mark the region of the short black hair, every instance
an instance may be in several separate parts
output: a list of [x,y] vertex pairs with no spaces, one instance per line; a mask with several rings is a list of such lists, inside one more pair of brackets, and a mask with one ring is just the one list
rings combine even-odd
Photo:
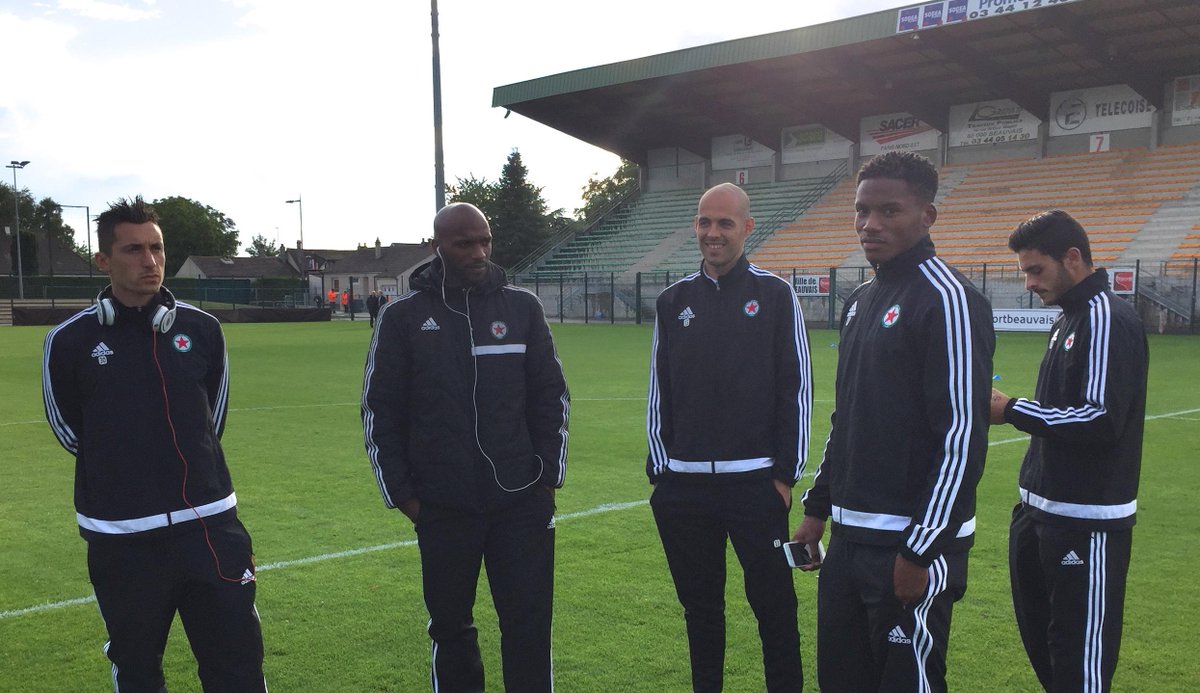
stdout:
[[927,203],[933,203],[938,190],[939,177],[936,167],[925,157],[914,152],[905,152],[893,151],[876,156],[864,163],[858,172],[856,184],[865,180],[881,178],[904,180],[912,192]]
[[1061,210],[1051,210],[1039,214],[1018,225],[1009,237],[1008,246],[1011,251],[1018,252],[1029,249],[1035,250],[1060,262],[1071,247],[1079,248],[1082,259],[1086,266],[1092,267],[1092,260],[1089,239],[1081,224],[1066,212]]
[[108,209],[96,217],[97,227],[97,235],[99,250],[106,255],[111,254],[112,246],[115,239],[115,227],[122,223],[142,224],[147,223],[159,223],[159,217],[153,206],[143,200],[142,195],[137,195],[133,199],[121,198],[110,204]]

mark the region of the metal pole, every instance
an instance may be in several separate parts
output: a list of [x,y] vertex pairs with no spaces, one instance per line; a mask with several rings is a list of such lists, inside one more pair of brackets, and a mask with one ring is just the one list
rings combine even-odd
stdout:
[[63,208],[80,208],[85,210],[85,227],[87,231],[88,262],[89,266],[89,278],[93,277],[93,269],[94,263],[92,255],[90,223],[90,208],[86,205],[72,205],[60,204],[59,206]]
[[437,0],[431,0],[432,56],[433,104],[435,160],[435,211],[442,209],[446,205],[445,194],[444,157],[442,138],[442,109],[440,67],[440,55]]
[[23,275],[23,261],[21,243],[20,219],[19,212],[20,197],[17,185],[17,170],[25,167],[30,161],[19,161],[13,160],[7,167],[13,169],[13,187],[15,211],[16,236],[17,246],[17,255],[18,285],[19,298],[24,300]]
[[610,272],[610,310],[609,312],[610,324],[615,324],[615,273]]
[[1197,289],[1198,270],[1200,270],[1200,258],[1193,258],[1193,279],[1191,297],[1191,309],[1189,319],[1189,331],[1194,334],[1196,331],[1196,321]]
[[642,272],[636,273],[635,286],[635,324],[641,325],[642,321]]

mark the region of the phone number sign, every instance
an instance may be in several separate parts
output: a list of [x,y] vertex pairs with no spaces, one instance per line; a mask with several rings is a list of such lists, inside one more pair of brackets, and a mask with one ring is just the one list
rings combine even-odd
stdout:
[[1079,0],[944,0],[913,7],[909,7],[898,10],[896,33],[904,33],[943,25],[1047,7],[1081,1]]

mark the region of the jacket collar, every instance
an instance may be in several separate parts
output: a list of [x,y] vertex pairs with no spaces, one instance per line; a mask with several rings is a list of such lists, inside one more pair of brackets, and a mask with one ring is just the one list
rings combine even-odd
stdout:
[[[445,270],[444,265],[440,257],[434,257],[431,261],[420,266],[412,273],[410,284],[415,290],[441,292],[445,278]],[[482,284],[470,288],[476,293],[490,293],[498,290],[508,283],[504,270],[497,265],[488,261],[488,275]],[[447,285],[446,288],[460,288]]]
[[745,254],[743,253],[727,273],[718,278],[711,277],[706,271],[702,260],[700,267],[700,276],[710,284],[717,288],[734,286],[740,282],[747,274],[749,263]]
[[1063,294],[1059,301],[1060,307],[1065,311],[1078,309],[1086,306],[1093,297],[1109,288],[1109,281],[1107,271],[1103,268],[1098,268],[1089,275]]
[[884,278],[900,274],[917,267],[923,262],[936,255],[935,247],[930,236],[927,234],[912,247],[896,256],[890,260],[875,267],[877,277]]

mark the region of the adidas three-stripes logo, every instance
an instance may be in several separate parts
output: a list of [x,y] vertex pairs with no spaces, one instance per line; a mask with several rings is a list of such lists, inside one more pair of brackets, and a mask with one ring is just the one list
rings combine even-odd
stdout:
[[423,331],[433,331],[440,330],[440,326],[436,323],[432,317],[430,317],[422,324],[421,329]]

